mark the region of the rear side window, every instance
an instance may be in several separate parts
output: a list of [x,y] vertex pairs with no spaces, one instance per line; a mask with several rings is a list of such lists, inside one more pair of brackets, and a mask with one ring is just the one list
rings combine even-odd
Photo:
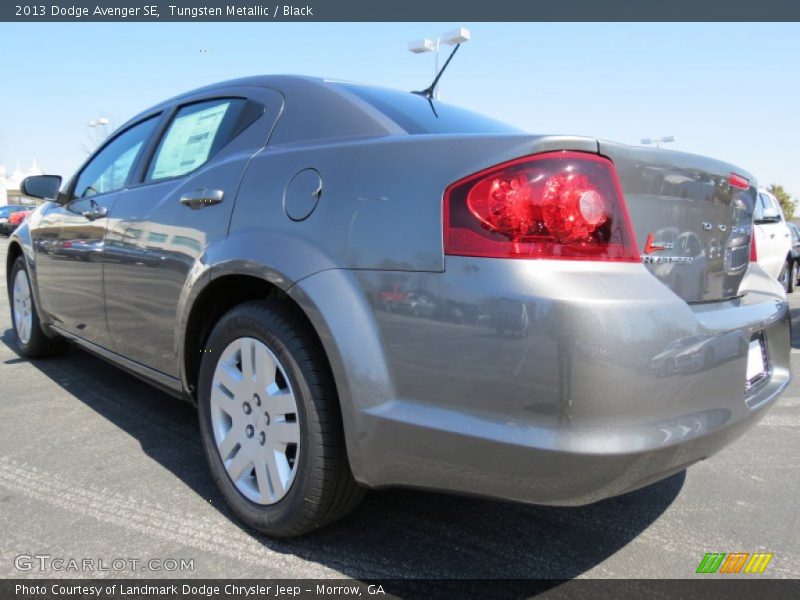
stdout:
[[337,84],[342,88],[366,102],[389,118],[410,134],[450,133],[521,133],[519,129],[471,111],[434,100],[430,101],[421,95],[389,89],[350,84]]
[[197,169],[204,164],[260,114],[254,107],[255,103],[239,98],[227,98],[201,102],[185,106],[179,109],[161,140],[147,172],[146,180],[151,181],[179,177]]

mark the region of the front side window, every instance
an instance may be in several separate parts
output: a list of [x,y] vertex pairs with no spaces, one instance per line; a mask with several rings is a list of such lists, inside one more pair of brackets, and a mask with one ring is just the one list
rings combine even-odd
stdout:
[[182,107],[177,113],[161,141],[146,176],[149,181],[178,177],[195,170],[206,162],[223,146],[230,140],[238,116],[246,102],[241,99],[216,99]]
[[783,220],[782,214],[782,208],[779,202],[776,197],[772,196],[768,196],[772,206],[773,210],[777,212],[780,220]]
[[760,193],[757,197],[757,200],[754,212],[754,220],[758,221],[759,220],[763,219],[764,211],[769,208],[771,204],[764,194]]
[[82,198],[115,191],[120,189],[124,186],[145,143],[154,131],[157,121],[157,117],[152,117],[130,128],[121,134],[94,156],[78,177],[73,196],[75,198]]

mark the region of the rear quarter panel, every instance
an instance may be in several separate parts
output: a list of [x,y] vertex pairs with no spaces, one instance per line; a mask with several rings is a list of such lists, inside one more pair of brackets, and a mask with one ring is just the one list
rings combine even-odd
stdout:
[[[252,160],[242,181],[230,230],[230,240],[259,239],[260,243],[242,245],[248,260],[273,267],[292,282],[327,268],[378,269],[408,271],[444,271],[442,216],[442,195],[448,185],[469,174],[512,158],[552,150],[567,149],[597,152],[597,142],[587,138],[519,135],[505,136],[484,136],[402,135],[359,140],[268,147]],[[315,210],[304,220],[297,222],[287,216],[284,205],[286,185],[296,173],[309,167],[318,171],[322,181],[322,191]]]

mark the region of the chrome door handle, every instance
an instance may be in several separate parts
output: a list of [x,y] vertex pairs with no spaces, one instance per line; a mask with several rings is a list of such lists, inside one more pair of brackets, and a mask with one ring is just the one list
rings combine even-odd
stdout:
[[224,196],[223,190],[202,188],[183,194],[180,199],[180,203],[194,210],[196,210],[221,203]]
[[108,211],[107,207],[95,204],[94,204],[91,209],[83,212],[82,216],[88,220],[91,221],[106,217],[108,215]]

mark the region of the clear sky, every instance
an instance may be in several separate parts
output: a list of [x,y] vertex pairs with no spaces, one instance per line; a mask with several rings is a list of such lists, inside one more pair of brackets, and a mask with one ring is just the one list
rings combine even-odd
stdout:
[[70,175],[84,159],[91,132],[86,122],[104,115],[117,125],[144,108],[173,95],[211,82],[253,74],[294,73],[337,78],[418,90],[432,80],[433,56],[408,53],[408,40],[435,36],[461,24],[471,29],[473,39],[461,49],[441,83],[442,99],[494,116],[534,133],[583,134],[637,145],[642,137],[673,135],[677,141],[668,147],[724,159],[753,172],[762,184],[782,183],[795,198],[800,196],[800,24],[729,24],[369,23],[266,23],[261,24],[139,23],[0,24],[3,92],[0,101],[0,162],[12,171],[18,161],[26,169],[34,155],[45,172]]

